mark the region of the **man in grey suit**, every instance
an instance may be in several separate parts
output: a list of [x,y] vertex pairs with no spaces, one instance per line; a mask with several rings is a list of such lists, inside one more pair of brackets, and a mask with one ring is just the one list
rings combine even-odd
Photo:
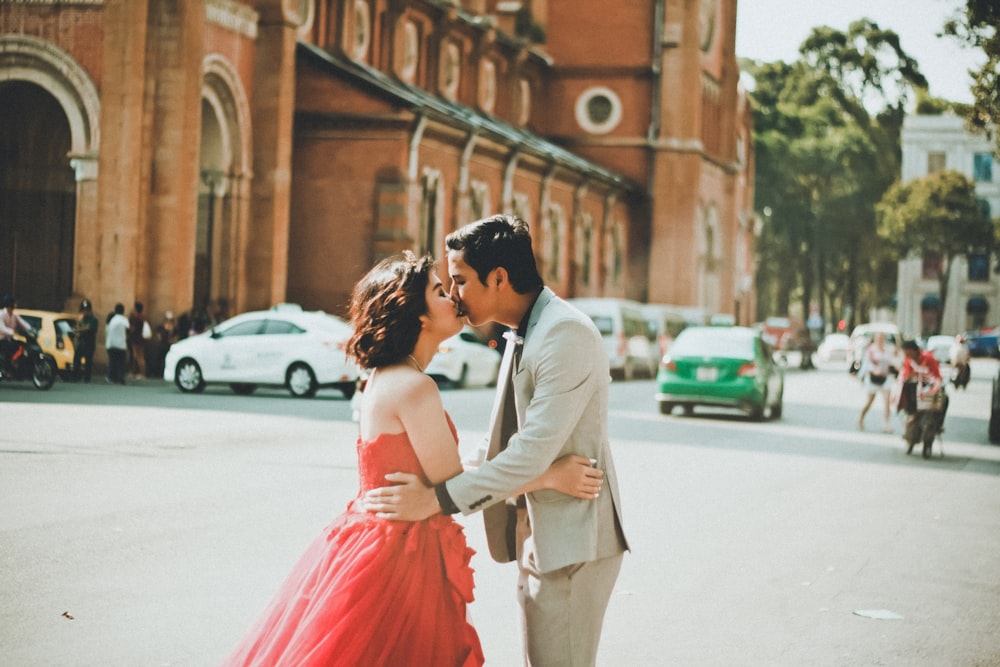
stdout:
[[[450,234],[446,240],[452,295],[472,326],[494,321],[511,327],[501,367],[484,463],[430,489],[415,476],[398,473],[386,477],[399,485],[369,491],[366,507],[386,519],[419,520],[440,512],[469,514],[482,509],[491,556],[499,562],[519,561],[518,596],[521,608],[526,664],[535,667],[594,665],[605,611],[628,546],[622,529],[619,491],[607,434],[609,368],[601,337],[591,320],[545,287],[537,270],[527,224],[509,216],[496,216],[473,223]],[[552,462],[568,453],[588,457],[605,473],[605,491],[590,502],[545,489],[514,497],[518,490],[539,476]]]

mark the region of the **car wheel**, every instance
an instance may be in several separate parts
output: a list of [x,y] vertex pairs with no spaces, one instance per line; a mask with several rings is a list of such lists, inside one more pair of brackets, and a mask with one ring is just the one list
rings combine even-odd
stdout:
[[349,400],[352,399],[356,392],[357,388],[357,382],[351,382],[349,383],[342,383],[337,387],[341,392],[345,398]]
[[660,402],[659,407],[660,413],[664,415],[671,415],[675,407],[675,404],[670,402]]
[[468,376],[469,370],[468,365],[463,363],[458,379],[454,383],[455,388],[462,388],[466,387],[468,380]]
[[291,394],[298,398],[308,398],[314,396],[318,388],[314,372],[309,366],[300,362],[292,365],[289,369],[286,376],[286,384]]
[[767,403],[767,396],[765,393],[760,403],[752,406],[750,410],[749,416],[752,421],[762,421],[764,416],[764,410]]
[[685,404],[683,407],[683,412],[685,416],[689,417],[693,416],[694,412],[694,404]]
[[255,391],[257,387],[255,384],[241,383],[233,383],[229,385],[233,392],[238,395],[250,395]]
[[770,412],[770,417],[773,421],[781,418],[783,410],[783,389],[778,395],[776,403],[771,407]]
[[204,390],[205,384],[199,364],[194,359],[186,358],[178,362],[175,371],[175,384],[183,393],[199,393]]

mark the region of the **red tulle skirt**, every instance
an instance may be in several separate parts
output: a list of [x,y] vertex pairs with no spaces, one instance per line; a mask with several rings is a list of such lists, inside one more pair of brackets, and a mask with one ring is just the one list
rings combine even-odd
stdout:
[[379,666],[432,667],[483,666],[484,659],[476,630],[467,619],[467,604],[473,600],[473,573],[469,562],[474,551],[467,546],[462,527],[451,518],[439,515],[420,522],[394,522],[376,519],[352,502],[347,512],[339,517],[308,547],[252,630],[223,664],[227,666],[295,667],[318,666],[371,667]]

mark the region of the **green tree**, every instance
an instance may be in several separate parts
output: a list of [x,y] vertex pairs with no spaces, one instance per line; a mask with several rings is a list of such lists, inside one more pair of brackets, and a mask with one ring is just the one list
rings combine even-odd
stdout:
[[982,49],[987,58],[980,69],[970,72],[972,79],[971,91],[974,98],[973,104],[966,109],[964,114],[972,127],[977,130],[993,134],[997,147],[1000,152],[1000,133],[996,133],[996,128],[1000,127],[1000,3],[995,0],[967,0],[965,9],[944,24],[944,34],[955,37],[976,48]]
[[825,317],[887,303],[895,287],[894,264],[880,247],[875,229],[874,205],[899,174],[899,138],[907,101],[915,89],[927,88],[915,61],[902,50],[898,36],[866,19],[852,23],[845,33],[826,27],[815,28],[800,48],[801,58],[794,63],[742,63],[755,82],[752,91],[757,171],[755,209],[764,213],[765,226],[759,243],[758,301],[763,315],[787,312],[790,299],[799,299],[804,316],[812,303],[818,302]]
[[939,278],[938,324],[946,304],[947,288],[955,258],[976,253],[992,253],[997,245],[994,225],[985,214],[977,199],[974,183],[959,172],[950,170],[935,173],[906,183],[897,182],[889,189],[876,207],[879,235],[903,258],[911,255],[940,257],[942,263]]

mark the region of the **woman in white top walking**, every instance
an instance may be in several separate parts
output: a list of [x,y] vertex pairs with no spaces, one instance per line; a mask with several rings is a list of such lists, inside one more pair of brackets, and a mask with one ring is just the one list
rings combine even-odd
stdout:
[[881,393],[884,407],[883,433],[892,433],[890,422],[890,391],[891,385],[889,381],[891,362],[891,357],[885,346],[885,338],[883,333],[876,333],[872,341],[866,348],[862,358],[858,375],[864,386],[866,393],[866,401],[861,411],[858,424],[858,430],[864,430],[864,423],[866,415],[873,403],[877,393]]

